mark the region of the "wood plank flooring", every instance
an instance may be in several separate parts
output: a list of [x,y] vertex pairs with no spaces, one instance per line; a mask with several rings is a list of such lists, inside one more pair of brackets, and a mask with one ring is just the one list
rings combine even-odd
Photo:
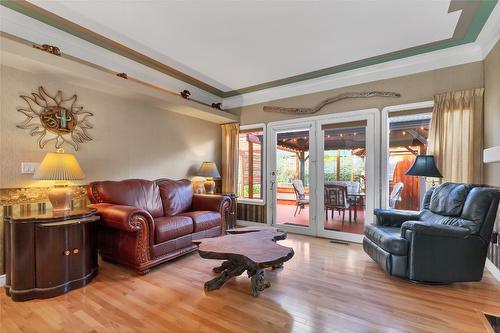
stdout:
[[55,298],[15,303],[2,292],[0,298],[0,332],[222,332],[428,332],[489,332],[482,312],[500,315],[500,286],[487,270],[481,283],[463,283],[444,286],[417,285],[407,281],[385,275],[357,244],[343,245],[330,243],[328,240],[290,234],[289,239],[280,243],[294,248],[296,255],[280,270],[265,272],[272,286],[255,299],[249,292],[249,279],[245,276],[238,277],[219,290],[207,293],[203,292],[203,283],[213,277],[211,270],[219,261],[201,259],[196,252],[163,265],[142,277],[122,267],[105,262],[101,264],[99,274],[90,285]]

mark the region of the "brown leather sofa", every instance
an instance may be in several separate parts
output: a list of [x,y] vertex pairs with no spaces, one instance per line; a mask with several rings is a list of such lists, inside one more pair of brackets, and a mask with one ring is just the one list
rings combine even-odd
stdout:
[[218,195],[206,195],[194,194],[190,180],[178,180],[161,179],[154,181],[138,179],[130,179],[121,181],[102,181],[90,183],[88,187],[88,195],[92,203],[90,207],[96,208],[101,218],[101,224],[98,240],[100,254],[104,260],[119,263],[134,269],[141,273],[146,273],[152,267],[182,255],[196,250],[197,246],[191,242],[196,239],[219,236],[225,232],[225,217],[230,205],[229,197]]

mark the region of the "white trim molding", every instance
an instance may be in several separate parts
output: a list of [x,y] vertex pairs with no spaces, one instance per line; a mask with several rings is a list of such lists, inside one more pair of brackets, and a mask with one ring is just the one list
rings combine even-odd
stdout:
[[223,98],[223,109],[230,109],[280,99],[350,86],[375,81],[387,79],[469,63],[484,60],[483,53],[478,43],[470,43],[441,50],[396,60],[335,74],[276,87],[227,98]]
[[476,41],[476,43],[480,46],[482,53],[482,59],[486,58],[498,41],[500,37],[500,5],[497,4],[490,15],[486,23],[480,33]]
[[6,282],[6,275],[4,274],[2,275],[0,275],[0,288],[4,287]]
[[500,146],[497,146],[485,149],[484,148],[483,157],[483,162],[486,163],[493,163],[500,162]]
[[486,261],[485,265],[486,267],[497,281],[500,283],[500,269],[493,264],[490,259],[487,258]]

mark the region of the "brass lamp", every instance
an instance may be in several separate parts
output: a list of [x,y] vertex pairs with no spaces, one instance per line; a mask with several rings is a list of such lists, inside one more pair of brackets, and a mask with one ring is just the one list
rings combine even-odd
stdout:
[[55,180],[56,182],[53,188],[48,193],[48,198],[52,205],[54,213],[65,213],[71,209],[72,189],[68,185],[67,181],[84,179],[85,176],[75,156],[69,153],[65,153],[63,149],[59,149],[54,153],[47,153],[33,176],[33,179],[42,180]]
[[206,193],[213,194],[215,189],[215,184],[214,179],[220,179],[220,175],[216,165],[214,162],[203,162],[200,167],[198,174],[199,176],[207,178],[205,179],[204,185]]

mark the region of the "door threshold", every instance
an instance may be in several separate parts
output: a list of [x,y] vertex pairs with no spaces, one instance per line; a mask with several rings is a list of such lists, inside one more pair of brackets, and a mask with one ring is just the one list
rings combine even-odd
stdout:
[[339,244],[349,246],[350,244],[349,242],[340,240],[330,240],[330,243]]

